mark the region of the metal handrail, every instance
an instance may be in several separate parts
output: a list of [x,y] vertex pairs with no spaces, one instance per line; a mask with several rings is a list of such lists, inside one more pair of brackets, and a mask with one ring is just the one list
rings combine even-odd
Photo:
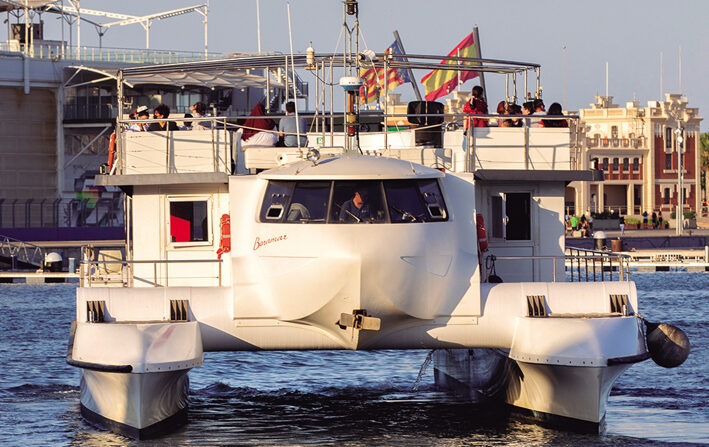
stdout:
[[[218,263],[218,286],[222,287],[222,259],[202,259],[180,260],[97,260],[82,259],[80,262],[80,283],[81,287],[92,286],[93,273],[90,267],[95,265],[97,270],[100,264],[107,265],[107,264],[122,265],[121,274],[122,278],[127,275],[129,278],[123,279],[124,285],[127,279],[132,279],[133,273],[131,266],[135,264],[153,264],[153,275],[154,273],[153,283],[154,287],[160,287],[158,280],[158,264],[165,264],[210,263]],[[169,275],[166,270],[164,287],[168,287],[169,283]],[[82,266],[89,266],[86,269]]]
[[26,263],[35,265],[42,266],[45,258],[45,252],[43,248],[33,244],[7,236],[0,235],[0,254]]
[[[552,260],[553,282],[557,282],[557,260],[563,260],[570,273],[569,278],[570,282],[598,282],[597,275],[600,274],[600,281],[606,281],[606,271],[608,271],[607,281],[614,281],[613,268],[617,265],[617,281],[630,281],[630,263],[632,256],[625,254],[604,251],[567,247],[563,256],[502,256],[488,255],[486,259],[499,260]],[[487,273],[489,276],[490,268]]]

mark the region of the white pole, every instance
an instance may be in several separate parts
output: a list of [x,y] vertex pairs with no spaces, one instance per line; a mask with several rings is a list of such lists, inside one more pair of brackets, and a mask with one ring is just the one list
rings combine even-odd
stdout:
[[665,90],[662,85],[662,51],[660,51],[660,101],[662,101],[662,95],[664,94],[664,90]]
[[566,45],[562,45],[563,55],[563,109],[566,110],[567,108],[567,68],[566,49]]
[[257,32],[257,47],[259,55],[261,54],[261,45],[260,24],[260,1],[256,0],[256,10]]
[[207,1],[204,12],[204,37],[205,55],[205,59],[207,59],[208,55],[208,17],[209,5],[209,1],[207,0]]
[[679,45],[679,92],[678,92],[681,96],[682,92],[682,47],[683,46]]
[[[299,123],[299,119],[297,99],[297,95],[295,78],[294,57],[293,53],[292,32],[291,23],[290,6],[290,2],[288,2],[287,5],[288,20],[289,32],[290,52],[291,58],[291,67],[293,78],[293,95],[295,106],[296,130],[297,146],[299,150],[301,149],[300,136],[301,131]],[[286,78],[287,76],[287,71],[286,72]]]

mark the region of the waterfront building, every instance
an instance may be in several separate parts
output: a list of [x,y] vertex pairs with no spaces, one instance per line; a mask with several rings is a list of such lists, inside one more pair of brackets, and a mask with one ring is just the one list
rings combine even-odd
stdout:
[[581,214],[587,212],[617,211],[621,214],[639,216],[644,211],[662,210],[666,217],[675,209],[679,195],[678,160],[682,166],[682,186],[684,210],[698,210],[701,204],[700,165],[700,118],[698,109],[688,107],[688,99],[678,94],[666,94],[663,101],[649,101],[646,107],[641,107],[636,100],[626,102],[624,107],[614,104],[612,96],[596,96],[597,102],[590,107],[579,111],[580,122],[578,136],[577,152],[582,169],[595,168],[604,171],[604,181],[572,182],[567,186],[565,199],[567,214]]

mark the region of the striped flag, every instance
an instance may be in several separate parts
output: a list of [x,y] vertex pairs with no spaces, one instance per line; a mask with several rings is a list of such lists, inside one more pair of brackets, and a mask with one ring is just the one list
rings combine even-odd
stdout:
[[[472,71],[438,70],[434,70],[422,78],[421,81],[426,87],[426,92],[425,99],[428,101],[433,101],[438,98],[447,95],[457,87],[459,73],[461,83],[479,76],[478,72]],[[457,56],[474,58],[479,57],[478,51],[474,41],[474,33],[471,33],[450,52],[448,56],[453,57]],[[458,65],[457,61],[450,60],[446,61],[442,61],[441,64],[445,64]]]
[[[385,90],[385,81],[388,85],[387,90],[390,91],[404,83],[411,82],[407,72],[392,68],[388,68],[387,72],[386,81],[383,67],[371,67],[367,68],[365,63],[365,68],[360,69],[360,76],[364,82],[360,90],[360,99],[362,104],[368,104],[378,99]],[[399,55],[403,54],[396,41],[385,50],[385,54]]]

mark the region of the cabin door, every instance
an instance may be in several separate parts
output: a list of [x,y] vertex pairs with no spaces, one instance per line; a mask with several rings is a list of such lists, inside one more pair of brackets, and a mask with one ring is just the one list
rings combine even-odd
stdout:
[[495,269],[498,275],[502,277],[505,282],[531,281],[535,279],[535,267],[534,262],[531,258],[534,254],[534,244],[532,240],[532,192],[496,191],[489,196],[487,225],[489,229],[488,238],[490,242],[490,252],[499,258],[496,262]]

